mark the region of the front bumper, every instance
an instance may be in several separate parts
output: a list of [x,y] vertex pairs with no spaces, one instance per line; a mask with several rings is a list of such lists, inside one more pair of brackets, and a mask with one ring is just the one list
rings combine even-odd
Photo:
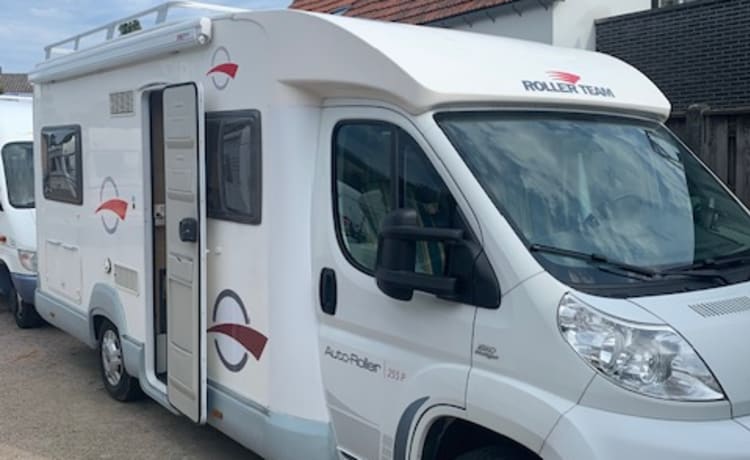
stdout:
[[541,456],[546,460],[593,460],[598,459],[617,460],[648,459],[671,460],[747,460],[750,456],[750,421],[744,419],[709,421],[674,421],[628,416],[585,407],[577,406],[562,417],[546,441]]
[[33,304],[34,302],[34,298],[37,282],[37,274],[29,274],[11,273],[11,277],[15,288],[22,300],[26,303]]

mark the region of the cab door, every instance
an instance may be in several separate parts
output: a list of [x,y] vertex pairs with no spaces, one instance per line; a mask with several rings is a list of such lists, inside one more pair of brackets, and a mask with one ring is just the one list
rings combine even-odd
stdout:
[[[395,300],[380,292],[374,277],[380,223],[389,212],[397,208],[416,209],[422,226],[452,228],[466,225],[461,210],[466,203],[457,204],[455,190],[446,180],[448,176],[418,131],[405,117],[389,110],[365,107],[324,108],[317,167],[313,219],[313,276],[319,279],[320,356],[327,401],[339,449],[346,457],[360,459],[407,458],[411,431],[421,411],[439,404],[462,407],[470,368],[473,324],[476,308],[470,305],[438,299],[433,295],[417,292],[410,301]],[[440,243],[424,243],[417,248],[417,272],[440,275],[446,266],[445,249]]]
[[204,115],[202,91],[200,86],[191,82],[166,87],[163,92],[164,141],[166,238],[167,269],[166,280],[167,302],[167,392],[170,403],[194,422],[204,423],[206,418],[206,313],[205,234]]

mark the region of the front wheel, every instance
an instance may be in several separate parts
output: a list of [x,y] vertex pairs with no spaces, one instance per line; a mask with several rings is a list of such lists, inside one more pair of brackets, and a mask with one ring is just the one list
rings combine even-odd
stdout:
[[10,309],[14,317],[17,326],[22,329],[27,329],[39,326],[44,322],[32,304],[24,302],[14,287],[11,287],[9,294]]
[[488,446],[465,453],[457,457],[456,460],[530,460],[538,457],[530,457],[527,453],[499,446]]
[[118,330],[111,322],[104,320],[100,330],[99,348],[100,366],[101,374],[104,385],[108,393],[116,400],[123,402],[134,400],[139,398],[141,394],[141,390],[137,379],[129,375],[125,369],[121,342]]

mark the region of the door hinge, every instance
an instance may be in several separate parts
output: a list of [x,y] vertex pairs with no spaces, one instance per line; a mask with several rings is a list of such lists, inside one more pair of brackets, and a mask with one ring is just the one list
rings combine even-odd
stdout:
[[166,204],[155,204],[154,207],[153,214],[154,226],[161,227],[165,225],[166,221]]

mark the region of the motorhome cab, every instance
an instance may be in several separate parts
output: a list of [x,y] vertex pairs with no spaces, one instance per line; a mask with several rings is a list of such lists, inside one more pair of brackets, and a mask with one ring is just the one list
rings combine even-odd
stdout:
[[0,96],[0,294],[13,315],[18,326],[24,328],[35,326],[41,321],[33,306],[36,283],[36,244],[32,131],[32,101],[30,97],[10,96]]
[[[99,350],[104,384],[115,399],[128,400],[140,388],[163,406],[198,423],[211,424],[269,459],[428,459],[741,459],[750,453],[750,311],[750,215],[737,199],[662,125],[671,108],[659,89],[632,67],[605,55],[482,35],[289,11],[243,12],[214,6],[215,16],[169,23],[169,14],[176,6],[211,7],[180,2],[148,11],[158,17],[156,26],[115,39],[119,21],[47,49],[48,58],[34,70],[39,268],[37,310],[48,321]],[[96,46],[79,48],[95,32],[109,37]]]

